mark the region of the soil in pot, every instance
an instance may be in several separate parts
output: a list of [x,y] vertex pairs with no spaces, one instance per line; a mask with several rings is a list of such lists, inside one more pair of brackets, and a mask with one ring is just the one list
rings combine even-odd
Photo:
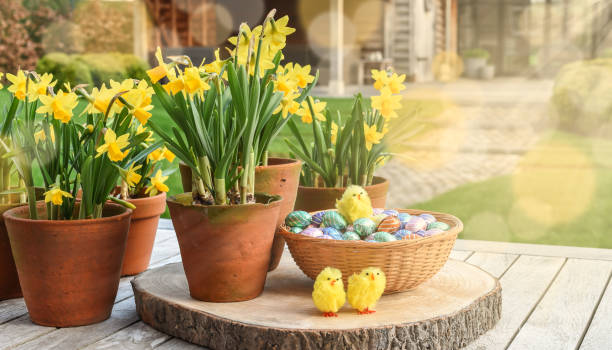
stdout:
[[[10,240],[12,250],[29,316],[33,322],[41,325],[57,327],[80,326],[99,322],[106,319],[110,316],[117,292],[130,222],[131,210],[116,204],[106,204],[101,219],[59,221],[39,220],[30,220],[28,207],[21,207],[9,210],[3,214]],[[42,202],[38,205],[39,217],[46,218],[46,205]]]
[[[298,194],[295,205],[295,210],[301,210],[311,212],[335,208],[336,204],[336,200],[341,198],[346,188],[305,187],[299,185],[298,190]],[[372,185],[365,187],[374,208],[385,208],[386,201],[389,183],[385,178],[375,176],[372,181]]]
[[126,200],[136,206],[132,214],[125,255],[122,270],[122,276],[128,276],[138,274],[144,271],[148,268],[154,244],[157,229],[160,216],[165,211],[166,205],[166,193],[161,193],[156,196],[130,199]]
[[[300,173],[302,164],[300,160],[281,158],[268,158],[268,166],[257,166],[255,172],[255,192],[272,194],[281,196],[283,200],[281,206],[277,225],[278,227],[283,223],[286,216],[293,211],[297,195]],[[274,270],[278,266],[284,250],[285,242],[280,234],[276,234],[274,240],[271,252],[270,271]],[[185,192],[191,191],[192,183],[191,179],[192,177],[191,168],[180,162],[180,169],[183,186]]]
[[190,295],[195,299],[211,302],[231,302],[249,300],[258,296],[263,290],[270,261],[270,253],[282,200],[278,196],[256,195],[257,203],[241,205],[224,206],[216,205],[209,206],[193,205],[191,192],[168,198],[167,202],[178,240],[183,264],[189,287]]

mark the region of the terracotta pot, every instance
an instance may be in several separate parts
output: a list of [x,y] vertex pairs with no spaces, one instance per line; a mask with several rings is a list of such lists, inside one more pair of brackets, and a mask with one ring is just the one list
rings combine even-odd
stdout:
[[[64,221],[30,220],[28,207],[21,207],[9,210],[3,214],[7,229],[25,301],[31,320],[40,325],[57,327],[80,326],[99,322],[109,318],[117,292],[130,222],[131,210],[116,204],[106,204],[103,213],[104,217],[100,219],[74,220]],[[38,206],[40,217],[46,217],[46,206],[41,201]]]
[[277,196],[257,195],[257,204],[224,206],[214,205],[210,206],[192,205],[191,192],[168,198],[167,202],[179,244],[183,264],[191,296],[196,299],[209,302],[231,302],[249,300],[258,296],[263,290],[270,260],[270,253],[282,200]]
[[[303,187],[299,185],[298,193],[295,205],[295,210],[301,210],[311,212],[335,208],[336,200],[340,199],[346,188]],[[389,183],[385,178],[374,176],[372,185],[365,187],[374,208],[385,208],[386,201]]]
[[[268,166],[257,166],[255,172],[255,191],[257,192],[278,195],[283,199],[277,224],[279,226],[283,223],[286,216],[293,211],[298,188],[302,162],[296,159],[274,158],[268,158]],[[278,266],[284,250],[285,242],[283,237],[279,234],[275,234],[274,240],[271,252],[271,258],[269,271],[273,270]],[[189,192],[192,188],[192,178],[191,169],[181,162],[180,167],[181,177],[184,191]]]
[[138,274],[144,271],[148,268],[152,252],[159,220],[166,207],[166,193],[161,193],[156,196],[132,199],[126,200],[136,206],[132,213],[130,227],[128,235],[127,246],[123,263],[122,272],[122,276],[128,276]]
[[[21,206],[26,205],[24,202],[19,204],[0,204],[0,300],[2,300],[21,297],[22,295],[17,272],[14,261],[6,228],[3,217],[1,215],[6,211]],[[44,191],[42,188],[37,188],[36,191],[37,198],[41,198]],[[11,201],[18,201],[18,196],[12,196]]]

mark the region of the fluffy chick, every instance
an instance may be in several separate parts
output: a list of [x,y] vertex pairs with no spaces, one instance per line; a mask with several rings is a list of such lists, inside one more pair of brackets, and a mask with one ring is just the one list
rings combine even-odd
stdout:
[[367,314],[375,312],[374,307],[382,295],[386,286],[386,277],[383,271],[378,268],[370,267],[365,269],[364,269],[358,274],[354,273],[348,280],[348,301],[351,306],[358,311],[359,314]]
[[320,272],[315,281],[312,296],[315,306],[322,312],[324,317],[338,317],[337,312],[345,303],[346,299],[346,295],[343,284],[341,271],[337,269],[329,267],[327,267]]
[[341,215],[351,224],[357,219],[373,216],[373,208],[369,197],[366,191],[362,187],[355,185],[350,185],[345,191],[341,199],[336,201],[336,207]]

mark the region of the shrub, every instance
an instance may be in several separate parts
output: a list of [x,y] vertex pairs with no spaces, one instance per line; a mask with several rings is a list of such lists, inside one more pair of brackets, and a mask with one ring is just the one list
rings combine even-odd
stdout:
[[475,49],[470,49],[463,51],[461,55],[462,55],[464,59],[473,58],[483,58],[487,60],[490,58],[490,53],[486,49],[478,48],[473,48]]
[[612,58],[573,62],[563,66],[557,75],[551,100],[552,105],[558,116],[560,128],[579,133],[591,133],[603,124],[611,120],[612,106],[612,67]]

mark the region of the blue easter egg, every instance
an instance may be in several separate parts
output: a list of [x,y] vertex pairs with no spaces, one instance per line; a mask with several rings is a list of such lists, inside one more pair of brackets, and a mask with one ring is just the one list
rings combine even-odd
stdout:
[[285,219],[285,224],[290,227],[304,227],[308,226],[311,222],[312,218],[310,214],[304,211],[295,211],[290,213],[289,213]]
[[390,216],[396,216],[396,218],[399,214],[400,213],[396,210],[390,209],[386,209],[388,210],[384,210],[382,213],[387,215]]
[[334,238],[329,235],[324,235],[317,238],[324,239],[333,240]]
[[320,211],[322,212],[318,212],[312,215],[311,224],[316,225],[317,227],[321,225],[325,211]]
[[371,234],[375,232],[376,226],[375,222],[372,220],[368,218],[360,218],[356,220],[355,220],[353,224],[354,231],[362,237],[366,237]]
[[328,236],[332,237],[335,240],[344,240],[343,236],[342,234],[338,232],[339,233],[333,233]]
[[398,218],[402,223],[405,222],[409,221],[411,217],[411,215],[407,213],[399,213],[398,216]]
[[405,236],[412,233],[411,231],[407,230],[399,230],[395,232],[394,235],[397,239],[401,239]]
[[428,231],[423,230],[419,230],[413,233],[415,233],[415,234],[420,236],[423,237],[427,237],[429,236],[427,232]]
[[330,235],[334,234],[341,234],[340,231],[332,227],[326,227],[321,229],[324,234],[332,236]]
[[323,218],[322,223],[325,227],[332,227],[338,230],[343,230],[346,228],[347,224],[346,220],[338,213],[334,211],[328,211],[324,214]]

